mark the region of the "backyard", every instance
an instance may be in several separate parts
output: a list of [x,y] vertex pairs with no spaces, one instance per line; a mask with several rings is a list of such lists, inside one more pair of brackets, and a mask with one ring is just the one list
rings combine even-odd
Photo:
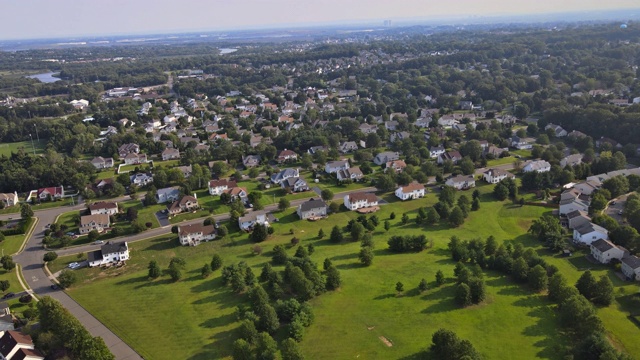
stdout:
[[[178,357],[186,359],[229,358],[238,323],[235,314],[235,306],[247,299],[222,286],[219,270],[206,280],[201,278],[200,269],[217,252],[227,264],[246,261],[258,275],[264,263],[270,262],[270,250],[276,244],[288,244],[293,236],[299,237],[302,245],[313,244],[316,250],[311,258],[320,265],[325,258],[330,258],[341,271],[343,285],[340,290],[321,295],[311,301],[315,314],[315,323],[308,329],[301,346],[306,357],[316,359],[369,358],[413,358],[428,346],[431,334],[442,327],[456,331],[460,337],[470,340],[486,359],[542,358],[558,359],[567,340],[557,328],[552,302],[496,273],[486,272],[488,300],[480,305],[460,310],[453,303],[453,263],[446,248],[449,237],[456,235],[463,239],[494,237],[499,241],[519,242],[538,251],[550,263],[556,265],[570,282],[574,282],[587,267],[576,254],[573,258],[563,258],[548,252],[526,232],[531,222],[550,209],[532,206],[521,207],[493,200],[490,193],[492,186],[481,186],[481,210],[472,212],[462,227],[453,229],[445,225],[419,227],[412,222],[402,226],[400,218],[405,211],[413,219],[418,208],[436,203],[435,194],[407,203],[392,200],[376,214],[382,220],[388,219],[392,211],[397,215],[387,235],[381,224],[374,233],[375,259],[371,267],[362,267],[356,258],[361,244],[352,242],[333,244],[327,239],[318,239],[317,234],[321,227],[327,235],[334,224],[343,226],[357,215],[352,212],[340,212],[318,222],[299,221],[291,208],[277,215],[280,221],[274,225],[275,234],[260,246],[265,249],[261,255],[253,255],[247,234],[233,233],[223,239],[193,247],[180,247],[174,234],[130,244],[131,259],[123,269],[83,269],[78,271],[81,279],[78,285],[68,290],[69,294],[146,358],[162,359]],[[631,354],[640,354],[639,328],[627,318],[628,313],[616,304],[598,311],[614,343]],[[425,234],[435,246],[420,253],[391,254],[385,245],[390,234]],[[188,262],[183,281],[172,283],[166,275],[154,281],[147,280],[147,263],[154,259],[165,269],[173,256],[183,257]],[[635,284],[621,282],[608,268],[591,265],[594,275],[610,274],[614,284],[629,294],[638,290]],[[441,269],[450,281],[440,288],[434,287],[435,273]],[[51,271],[57,271],[76,258],[71,256],[55,260]],[[429,290],[421,294],[415,289],[423,277],[429,282]],[[405,292],[398,296],[394,288],[397,281],[405,283]],[[380,337],[388,339],[392,346],[385,345]],[[291,257],[296,249],[290,248],[288,252]]]

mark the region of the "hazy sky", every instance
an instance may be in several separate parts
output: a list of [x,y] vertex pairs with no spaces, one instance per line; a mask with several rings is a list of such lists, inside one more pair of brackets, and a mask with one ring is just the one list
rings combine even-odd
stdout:
[[0,39],[39,38],[110,34],[154,33],[180,30],[217,30],[313,24],[378,19],[426,18],[499,15],[619,9],[640,7],[640,0],[536,0],[532,1],[512,0],[324,0],[317,1],[301,0],[75,0],[0,0]]

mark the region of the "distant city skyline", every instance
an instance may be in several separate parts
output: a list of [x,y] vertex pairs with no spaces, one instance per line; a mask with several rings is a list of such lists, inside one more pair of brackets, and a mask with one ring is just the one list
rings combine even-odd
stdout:
[[313,26],[325,24],[372,22],[390,20],[392,25],[407,19],[470,18],[498,16],[615,10],[640,8],[639,0],[611,0],[606,2],[589,0],[540,0],[526,3],[510,0],[458,0],[444,3],[428,0],[326,0],[321,3],[301,0],[249,0],[217,1],[183,0],[179,1],[159,0],[112,0],[108,1],[78,0],[26,0],[22,1],[0,0],[0,21],[3,25],[0,40],[135,34],[253,29],[261,28]]

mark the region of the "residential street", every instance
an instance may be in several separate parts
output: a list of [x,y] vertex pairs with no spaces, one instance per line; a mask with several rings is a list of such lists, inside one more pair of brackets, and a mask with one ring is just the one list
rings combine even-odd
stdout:
[[[35,211],[36,221],[33,232],[27,240],[23,251],[13,257],[14,261],[21,265],[24,278],[28,287],[38,296],[50,296],[57,300],[77,318],[78,318],[92,335],[102,337],[109,348],[118,360],[143,359],[136,352],[62,290],[51,290],[52,280],[47,277],[43,267],[43,256],[47,252],[42,245],[44,235],[45,225],[54,223],[59,214],[71,211],[84,209],[86,205],[82,203],[74,206],[64,206],[48,209]],[[169,233],[172,225],[167,225],[137,234],[113,239],[110,241],[117,242],[132,242],[139,241]],[[102,245],[87,244],[56,251],[59,256],[69,255],[99,250]],[[334,200],[340,200],[346,195],[354,192],[375,191],[375,186],[341,193],[334,194]],[[313,197],[318,197],[314,192],[310,192],[308,198],[291,201],[291,207],[295,207]],[[223,221],[229,219],[229,214],[214,216],[215,221]],[[180,223],[182,225],[200,223],[205,219],[201,218]],[[19,214],[0,215],[0,219],[5,220],[9,218],[19,218]],[[265,210],[272,211],[277,210],[278,204],[265,206]],[[122,201],[129,200],[130,196],[126,196],[108,201]]]
[[[609,216],[615,220],[620,224],[624,224],[625,220],[623,218],[619,213],[624,210],[627,199],[630,194],[626,194],[618,197],[609,202],[607,206],[604,211],[605,214]],[[615,205],[612,203],[615,202]]]

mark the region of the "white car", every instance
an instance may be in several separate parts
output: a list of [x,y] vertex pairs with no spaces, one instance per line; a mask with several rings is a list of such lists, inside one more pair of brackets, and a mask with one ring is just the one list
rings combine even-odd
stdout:
[[69,264],[68,263],[68,268],[72,269],[76,269],[80,267],[80,264],[77,262],[73,262]]
[[104,241],[100,240],[97,240],[93,243],[97,245],[100,244],[104,244]]

